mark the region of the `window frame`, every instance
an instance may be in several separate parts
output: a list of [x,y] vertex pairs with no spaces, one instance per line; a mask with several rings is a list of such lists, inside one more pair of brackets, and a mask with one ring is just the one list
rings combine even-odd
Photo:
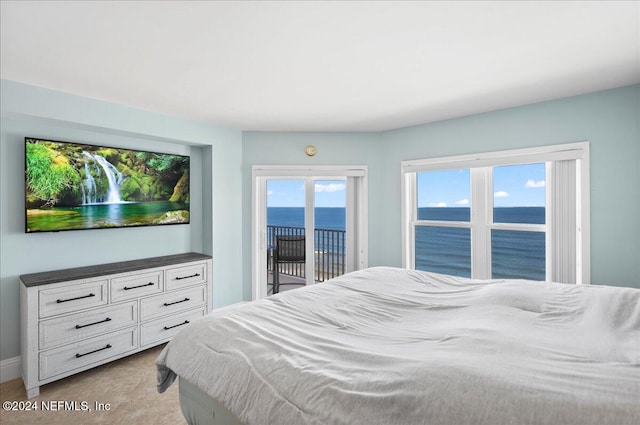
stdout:
[[[590,284],[590,251],[589,142],[573,143],[530,148],[404,161],[401,162],[402,244],[403,267],[415,269],[415,230],[418,225],[471,228],[471,277],[478,279],[491,279],[491,230],[504,230],[545,231],[545,272],[546,280],[553,280],[553,271],[556,264],[565,261],[562,253],[556,254],[552,252],[553,238],[556,233],[554,229],[552,181],[553,177],[551,164],[555,161],[576,161],[575,182],[576,215],[575,254],[575,284]],[[533,164],[531,163],[545,163],[546,189],[545,224],[503,223],[493,223],[493,209],[494,205],[492,171],[493,167],[508,165]],[[470,169],[471,213],[469,222],[417,220],[417,173],[424,171],[434,171],[448,169]]]

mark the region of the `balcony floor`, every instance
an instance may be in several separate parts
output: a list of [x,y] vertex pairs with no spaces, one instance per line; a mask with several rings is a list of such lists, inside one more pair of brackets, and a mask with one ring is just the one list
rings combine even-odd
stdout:
[[[283,292],[299,288],[305,286],[305,280],[299,277],[287,275],[281,273],[279,277],[280,283],[280,292]],[[273,275],[273,271],[268,271],[268,278],[267,276],[268,284],[268,294],[271,295],[272,293]]]

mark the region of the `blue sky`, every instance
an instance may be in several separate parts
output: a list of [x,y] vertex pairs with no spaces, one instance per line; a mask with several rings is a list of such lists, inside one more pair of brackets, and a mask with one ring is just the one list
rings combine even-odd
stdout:
[[[267,180],[267,203],[268,207],[305,207],[305,192],[304,188],[305,184],[304,180]],[[346,182],[343,180],[324,180],[315,182],[315,207],[345,207],[346,193]]]
[[[499,207],[522,206],[545,206],[545,163],[532,164],[498,167],[494,167],[494,206]],[[470,195],[470,169],[448,170],[418,173],[418,207],[469,207]],[[268,180],[267,185],[268,207],[304,207],[304,180]],[[344,180],[315,181],[315,207],[344,207],[346,198],[345,191],[346,185]],[[400,202],[399,194],[397,194],[397,201]]]
[[[545,206],[545,163],[497,167],[494,168],[494,206],[499,207],[526,206]],[[465,168],[460,170],[448,170],[418,173],[418,207],[468,207],[470,199],[470,170]]]

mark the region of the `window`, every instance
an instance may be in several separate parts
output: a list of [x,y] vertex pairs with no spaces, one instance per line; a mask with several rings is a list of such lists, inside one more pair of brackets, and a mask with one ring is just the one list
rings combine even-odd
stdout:
[[403,255],[405,267],[472,278],[518,278],[575,283],[589,283],[589,259],[588,142],[565,145],[453,157],[402,162],[403,206]]
[[491,258],[491,278],[520,278],[538,280],[546,280],[546,235],[548,227],[546,223],[546,163],[529,164],[488,167],[487,172],[492,174],[493,189],[485,193],[493,196],[492,209],[493,215],[490,226]]
[[415,268],[421,270],[435,271],[440,273],[471,277],[471,243],[470,220],[470,169],[453,169],[418,172],[416,176],[417,216],[415,231]]

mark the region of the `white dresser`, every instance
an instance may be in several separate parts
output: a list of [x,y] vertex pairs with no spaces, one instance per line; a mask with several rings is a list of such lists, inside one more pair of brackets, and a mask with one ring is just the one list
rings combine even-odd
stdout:
[[24,275],[20,276],[21,332],[21,348],[23,377],[28,398],[39,396],[39,386],[166,342],[188,324],[211,311],[211,275],[212,261],[210,256],[196,253],[186,253],[168,256]]

